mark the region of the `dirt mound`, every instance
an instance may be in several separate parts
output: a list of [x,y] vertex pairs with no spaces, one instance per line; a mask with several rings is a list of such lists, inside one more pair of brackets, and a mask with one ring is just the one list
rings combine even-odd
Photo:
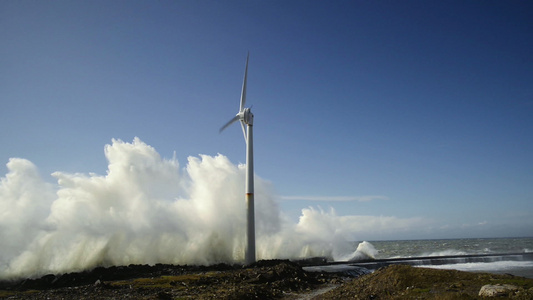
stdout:
[[17,290],[21,291],[28,290],[41,290],[80,286],[88,284],[92,284],[98,280],[103,281],[110,281],[130,279],[146,277],[156,277],[168,275],[178,275],[195,272],[220,271],[232,270],[241,268],[241,265],[236,265],[220,264],[208,266],[187,266],[160,264],[154,265],[137,265],[105,267],[98,267],[92,270],[60,274],[49,274],[39,278],[18,280],[14,281],[0,281],[0,289],[7,290]]
[[317,298],[318,299],[346,299],[350,298],[365,299],[477,299],[480,288],[487,284],[512,284],[520,287],[516,293],[509,296],[515,299],[533,299],[533,279],[529,279],[510,275],[499,275],[484,273],[474,273],[451,270],[443,270],[420,268],[404,265],[392,265],[381,269],[371,274],[363,276],[348,283]]
[[[206,266],[134,265],[125,267],[97,268],[89,272],[74,273],[61,275],[48,275],[38,279],[26,280],[6,288],[0,287],[0,298],[19,299],[180,299],[184,298],[203,299],[298,299],[301,295],[314,296],[319,299],[479,299],[478,293],[483,285],[511,285],[517,287],[506,296],[515,299],[533,299],[533,279],[512,276],[419,268],[402,265],[393,265],[349,281],[342,274],[307,272],[298,264],[284,260],[260,261],[249,267],[226,265]],[[335,285],[339,287],[330,291]]]
[[335,276],[330,274],[314,273],[306,272],[298,264],[285,260],[274,260],[270,261],[260,261],[249,267],[226,265],[218,265],[206,267],[198,266],[183,266],[161,265],[152,266],[142,265],[132,265],[125,267],[97,268],[89,272],[73,273],[61,275],[48,275],[38,279],[29,279],[0,289],[0,298],[9,296],[13,299],[164,299],[172,299],[184,297],[191,297],[197,299],[266,299],[281,298],[290,295],[309,291],[335,280]]

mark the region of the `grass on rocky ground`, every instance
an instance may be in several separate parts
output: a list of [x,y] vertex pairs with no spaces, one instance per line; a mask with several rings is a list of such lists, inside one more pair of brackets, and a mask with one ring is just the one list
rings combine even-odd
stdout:
[[371,274],[363,276],[318,297],[317,299],[444,299],[481,299],[478,295],[483,285],[509,284],[519,287],[518,292],[510,294],[507,298],[520,299],[533,299],[533,279],[518,277],[510,275],[500,275],[485,273],[475,273],[452,270],[440,270],[414,267],[403,265],[394,265],[378,270]]
[[[175,299],[298,299],[303,295],[315,292],[316,299],[480,299],[478,293],[483,285],[510,284],[518,287],[518,291],[509,294],[506,298],[519,299],[533,299],[533,279],[518,277],[510,275],[501,275],[420,268],[402,265],[394,265],[380,269],[373,273],[348,281],[341,275],[304,272],[299,265],[286,261],[262,261],[253,267],[240,269],[234,268],[197,271],[171,275],[156,275],[152,273],[129,279],[97,281],[87,284],[39,290],[12,290],[0,291],[0,299]],[[317,290],[339,285],[339,287],[317,296]]]
[[59,287],[40,285],[45,288],[36,292],[29,290],[16,290],[6,291],[0,298],[13,297],[9,299],[180,299],[185,298],[204,299],[279,299],[291,294],[297,294],[310,291],[327,284],[333,280],[337,280],[335,275],[304,272],[300,265],[287,261],[261,261],[248,268],[230,268],[223,270],[208,270],[188,272],[184,274],[168,275],[149,275],[154,273],[145,274],[136,278],[118,280],[114,280],[109,277],[105,280],[94,280],[88,284],[79,285],[74,284],[88,275],[86,274],[71,274],[67,276],[74,285]]

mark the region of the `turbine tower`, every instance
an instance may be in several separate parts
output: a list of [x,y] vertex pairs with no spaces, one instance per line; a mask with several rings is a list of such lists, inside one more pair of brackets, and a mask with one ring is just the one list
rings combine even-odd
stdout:
[[247,245],[245,255],[245,265],[253,264],[256,260],[255,239],[255,224],[254,201],[254,182],[253,159],[253,115],[250,108],[245,108],[246,96],[247,77],[249,54],[248,52],[246,63],[243,83],[239,111],[235,117],[225,124],[220,130],[221,133],[226,128],[236,121],[240,121],[246,144],[246,171],[245,194],[245,198],[247,209]]

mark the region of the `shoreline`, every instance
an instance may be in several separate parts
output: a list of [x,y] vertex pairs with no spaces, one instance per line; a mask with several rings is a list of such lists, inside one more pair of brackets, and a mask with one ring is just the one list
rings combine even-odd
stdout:
[[533,279],[518,276],[422,268],[405,265],[392,265],[380,268],[370,274],[351,277],[349,272],[306,271],[300,264],[286,260],[268,260],[258,262],[248,267],[221,264],[212,266],[132,265],[125,267],[96,268],[91,271],[58,275],[47,275],[37,279],[26,279],[7,286],[5,281],[0,284],[0,299],[62,299],[67,298],[90,299],[178,299],[191,297],[201,299],[343,299],[356,296],[364,298],[400,299],[415,296],[421,299],[435,299],[434,296],[453,297],[463,295],[476,299],[482,286],[488,284],[512,284],[517,287],[518,294],[512,292],[515,299],[533,299]]

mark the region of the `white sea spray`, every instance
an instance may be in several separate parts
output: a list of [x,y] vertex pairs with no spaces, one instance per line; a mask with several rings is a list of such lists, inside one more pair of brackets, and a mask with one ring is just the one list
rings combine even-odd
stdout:
[[[154,148],[135,138],[131,144],[116,139],[104,148],[109,167],[106,175],[56,172],[51,175],[58,181],[56,185],[48,184],[38,173],[37,167],[27,160],[16,158],[9,161],[7,174],[0,182],[0,278],[14,278],[83,270],[99,266],[166,263],[181,264],[204,264],[241,262],[244,257],[245,237],[244,166],[232,164],[224,155],[189,157],[186,167],[181,168],[177,160],[161,158]],[[283,258],[298,258],[323,255],[331,259],[338,259],[354,253],[352,247],[347,241],[342,219],[332,209],[328,212],[313,208],[304,209],[298,223],[292,223],[280,212],[273,189],[268,181],[256,176],[256,222],[258,259]]]

